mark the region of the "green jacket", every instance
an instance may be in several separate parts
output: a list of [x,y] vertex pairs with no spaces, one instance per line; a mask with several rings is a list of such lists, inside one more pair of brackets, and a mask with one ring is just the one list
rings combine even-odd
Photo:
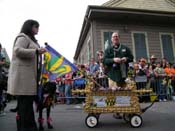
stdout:
[[[107,69],[107,76],[114,81],[119,82],[123,82],[127,76],[128,66],[129,66],[128,64],[129,62],[133,62],[133,56],[131,51],[127,46],[120,44],[119,49],[118,47],[117,52],[118,53],[114,52],[114,50],[113,46],[109,46],[105,51],[103,62],[105,66]],[[113,59],[114,57],[118,57],[120,58],[125,57],[127,58],[127,62],[122,64],[118,64],[114,63]]]

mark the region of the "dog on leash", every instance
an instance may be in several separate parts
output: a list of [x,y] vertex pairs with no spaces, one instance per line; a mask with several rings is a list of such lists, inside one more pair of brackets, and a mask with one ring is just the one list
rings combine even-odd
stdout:
[[50,116],[51,111],[51,107],[53,106],[55,101],[56,87],[56,83],[54,82],[49,82],[45,83],[42,89],[41,93],[41,97],[38,103],[37,110],[39,113],[38,121],[39,123],[39,131],[43,131],[44,129],[43,125],[44,121],[43,114],[43,110],[46,109],[47,123],[48,129],[53,129],[53,126],[51,122],[52,120]]

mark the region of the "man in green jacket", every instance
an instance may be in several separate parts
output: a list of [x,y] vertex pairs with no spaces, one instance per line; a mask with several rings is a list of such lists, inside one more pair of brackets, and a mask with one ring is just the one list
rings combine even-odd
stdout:
[[109,87],[124,87],[125,85],[125,78],[127,77],[127,73],[129,64],[129,62],[133,62],[133,56],[131,50],[126,46],[121,44],[119,40],[119,36],[118,32],[114,32],[111,37],[112,45],[107,47],[107,49],[105,51],[103,62],[107,69],[107,75],[109,78]]

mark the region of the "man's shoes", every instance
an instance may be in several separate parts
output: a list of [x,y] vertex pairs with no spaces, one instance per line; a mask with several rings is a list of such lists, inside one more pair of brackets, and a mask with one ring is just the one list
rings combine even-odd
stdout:
[[10,109],[10,112],[17,112],[17,108],[13,108],[15,109]]
[[122,117],[119,113],[115,113],[114,115],[113,113],[113,117],[116,119],[122,119]]

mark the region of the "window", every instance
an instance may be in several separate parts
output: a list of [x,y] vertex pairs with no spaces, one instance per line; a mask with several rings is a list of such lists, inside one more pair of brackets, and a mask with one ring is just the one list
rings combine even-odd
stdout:
[[103,37],[102,42],[102,49],[104,50],[109,46],[112,44],[111,39],[112,33],[115,32],[119,32],[117,31],[111,30],[113,31],[109,30],[111,31],[107,30],[102,30],[101,34],[102,32],[102,39]]
[[164,33],[160,33],[161,46],[162,52],[163,57],[164,57],[170,62],[174,62],[174,58],[175,60],[174,55],[174,44],[172,43],[174,43],[173,39],[173,35],[172,34]]
[[140,32],[134,32],[132,33],[133,47],[134,47],[133,50],[134,50],[133,53],[134,51],[135,60],[138,61],[141,57],[142,59],[142,57],[147,59],[148,57],[148,49],[146,37],[146,33]]
[[103,32],[104,40],[104,49],[106,49],[110,44],[111,46],[111,37],[113,32]]

